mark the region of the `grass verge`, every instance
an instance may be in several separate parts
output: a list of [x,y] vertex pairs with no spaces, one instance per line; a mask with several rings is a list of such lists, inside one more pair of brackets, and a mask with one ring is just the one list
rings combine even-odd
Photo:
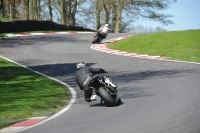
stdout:
[[6,37],[6,33],[0,33],[0,37]]
[[2,17],[0,17],[0,21],[4,22],[7,21],[17,20],[18,19],[13,19]]
[[107,45],[107,47],[111,49],[115,49],[130,52],[144,54],[153,55],[157,55],[169,57],[166,59],[177,60],[195,62],[200,62],[200,30],[187,30],[185,31],[178,31],[168,32],[156,33],[140,35],[133,36],[128,39],[126,39]]
[[0,58],[0,129],[12,123],[24,120],[27,118],[34,117],[43,116],[47,116],[51,115],[61,109],[66,103],[68,99],[68,90],[62,85],[49,79],[35,73],[27,69],[26,69]]

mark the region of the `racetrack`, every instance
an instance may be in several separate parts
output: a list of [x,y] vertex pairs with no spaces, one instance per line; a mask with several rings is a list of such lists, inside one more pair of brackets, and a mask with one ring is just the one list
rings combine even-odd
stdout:
[[[68,111],[53,119],[37,126],[23,131],[20,133],[105,133],[112,132],[119,133],[200,133],[200,65],[161,60],[155,60],[136,58],[110,54],[97,51],[90,48],[93,37],[93,34],[76,34],[72,35],[59,35],[37,36],[10,38],[0,40],[0,55],[15,61],[37,71],[60,80],[68,84],[76,90],[77,98],[75,102]],[[123,104],[117,107],[109,107],[101,106],[97,101],[90,103],[86,103],[84,99],[83,93],[78,87],[74,80],[74,75],[76,71],[75,64],[79,61],[84,61],[94,67],[104,67],[111,75],[112,80],[119,85],[118,92],[122,99]],[[109,34],[108,39],[122,36],[130,34]]]

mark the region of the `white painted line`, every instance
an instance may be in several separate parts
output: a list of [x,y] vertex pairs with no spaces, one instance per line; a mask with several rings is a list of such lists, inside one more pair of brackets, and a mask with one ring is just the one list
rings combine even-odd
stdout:
[[119,54],[127,54],[127,52],[116,52]]
[[107,51],[111,51],[107,48],[99,48],[99,50]]
[[48,30],[45,34],[45,32],[38,33],[34,33],[22,34],[6,34],[7,37],[19,37],[26,36],[37,35],[35,36],[39,35],[43,35],[56,34],[91,34],[95,32],[49,32],[48,34]]
[[71,34],[68,32],[54,32],[57,34]]
[[21,126],[23,127],[8,127],[0,130],[0,133],[12,133],[20,131],[25,128],[27,127],[25,126]]
[[108,52],[111,54],[123,55],[127,53],[125,52]]
[[119,50],[106,49],[103,49],[107,52],[118,52]]
[[125,38],[122,37],[120,37],[115,40],[121,40]]
[[133,55],[136,57],[141,57],[148,56],[150,55]]
[[6,34],[7,37],[14,37],[16,35],[14,34]]
[[95,46],[95,48],[108,48],[104,45],[99,45],[101,46]]
[[103,49],[107,52],[118,52],[119,50],[107,49]]
[[11,62],[16,64],[31,71],[43,76],[55,81],[63,85],[69,89],[71,93],[72,97],[70,101],[66,107],[65,107],[57,113],[50,117],[44,120],[43,120],[40,122],[34,125],[27,127],[24,128],[16,132],[27,130],[25,129],[29,129],[36,126],[44,123],[57,117],[68,110],[73,104],[75,102],[76,98],[76,93],[74,89],[72,87],[65,83],[59,80],[54,78],[41,73],[27,67],[18,63],[7,58],[0,55],[0,57]]
[[160,56],[150,56],[153,58],[158,58],[162,56]]
[[196,64],[200,64],[200,63],[194,62],[181,61],[175,60],[171,60],[165,59],[165,61],[178,62],[183,63]]
[[35,35],[45,35],[45,33],[30,33],[28,34]]
[[130,53],[126,54],[123,55],[127,56],[131,56],[132,54],[132,56],[138,54],[136,53]]
[[40,119],[44,119],[48,117],[32,117],[27,119],[27,120]]

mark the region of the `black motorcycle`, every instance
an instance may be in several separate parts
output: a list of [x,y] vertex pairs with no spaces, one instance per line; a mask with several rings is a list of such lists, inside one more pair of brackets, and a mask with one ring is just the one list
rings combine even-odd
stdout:
[[95,34],[94,38],[92,42],[93,44],[100,43],[105,37],[106,36],[105,33],[104,33],[100,31],[98,31],[96,35]]
[[120,104],[121,103],[121,99],[118,94],[117,89],[110,84],[112,84],[112,80],[109,78],[105,79],[108,81],[104,81],[98,77],[98,74],[96,74],[92,79],[89,85],[89,87],[95,91],[97,95],[99,95],[101,98],[101,103],[104,103],[110,106],[116,106]]

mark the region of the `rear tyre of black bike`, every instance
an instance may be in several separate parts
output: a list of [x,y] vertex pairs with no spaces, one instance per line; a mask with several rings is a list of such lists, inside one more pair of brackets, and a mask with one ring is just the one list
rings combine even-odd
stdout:
[[115,106],[118,105],[118,102],[111,96],[109,94],[105,89],[104,87],[100,87],[98,91],[101,97],[107,104],[111,106]]

